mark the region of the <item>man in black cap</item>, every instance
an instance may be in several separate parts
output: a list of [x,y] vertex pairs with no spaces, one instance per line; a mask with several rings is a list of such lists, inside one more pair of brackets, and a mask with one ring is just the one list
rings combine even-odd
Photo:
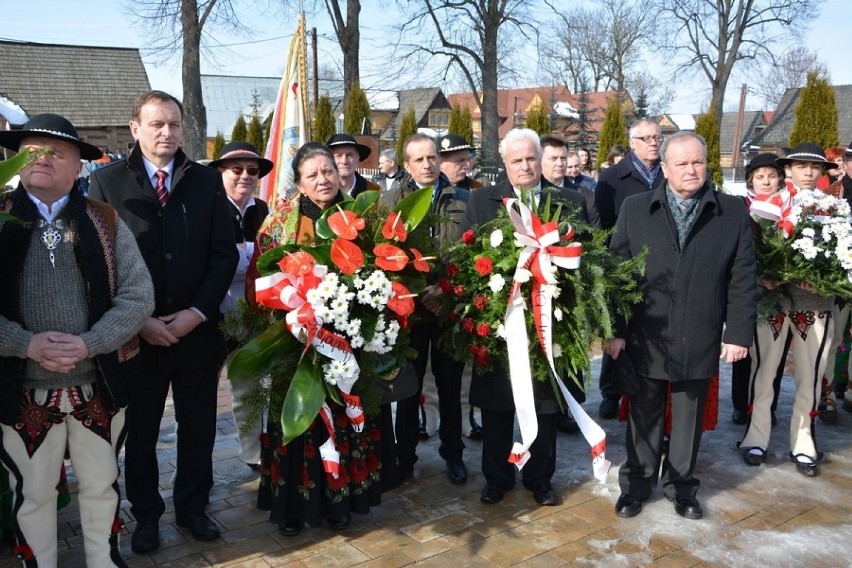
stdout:
[[331,150],[337,166],[340,179],[340,190],[354,199],[361,193],[368,190],[381,191],[381,187],[377,184],[367,180],[357,170],[361,161],[365,160],[371,153],[370,148],[357,142],[353,136],[348,134],[334,134],[326,144]]
[[0,145],[12,150],[27,149],[36,156],[21,172],[18,188],[0,196],[0,208],[25,221],[0,223],[0,290],[0,408],[0,460],[9,472],[14,501],[12,526],[17,542],[16,552],[26,566],[57,566],[56,489],[67,448],[80,489],[78,496],[87,566],[124,566],[117,546],[121,527],[117,460],[124,437],[125,406],[142,382],[138,332],[155,307],[151,279],[132,233],[110,206],[84,197],[77,183],[82,159],[93,160],[103,155],[99,149],[82,141],[70,121],[53,113],[34,116],[21,130],[0,132]]
[[[237,299],[245,297],[246,275],[253,252],[257,232],[269,211],[267,203],[254,196],[258,181],[272,170],[273,162],[261,157],[253,145],[243,141],[235,141],[227,144],[221,149],[219,158],[209,163],[209,167],[215,168],[221,173],[223,185],[228,199],[235,233],[239,261],[230,287],[220,307],[223,314],[237,311]],[[262,431],[262,424],[260,420],[248,425],[251,409],[243,405],[243,398],[249,395],[254,388],[256,382],[249,380],[230,382],[232,409],[240,443],[240,457],[252,470],[259,470],[261,451],[259,439]],[[240,346],[238,341],[230,340],[227,348],[232,354]],[[230,355],[222,367],[219,377],[227,379],[227,364],[230,360]]]
[[190,160],[181,149],[184,108],[174,96],[153,89],[140,95],[135,101],[129,128],[137,143],[127,158],[91,173],[90,195],[112,205],[134,233],[153,280],[157,306],[140,333],[146,385],[128,408],[125,479],[128,498],[137,523],[131,543],[135,553],[153,552],[160,546],[158,523],[166,507],[159,490],[159,472],[157,452],[160,424],[170,387],[178,425],[176,470],[173,494],[176,525],[188,528],[195,539],[205,541],[218,539],[221,531],[205,513],[213,483],[212,453],[216,434],[218,372],[227,353],[224,338],[218,326],[221,316],[219,308],[233,278],[238,261],[234,233],[221,176],[212,169]]
[[446,175],[452,185],[469,191],[483,187],[483,184],[469,177],[472,147],[462,136],[455,134],[448,134],[438,139],[438,146],[441,162],[441,172]]

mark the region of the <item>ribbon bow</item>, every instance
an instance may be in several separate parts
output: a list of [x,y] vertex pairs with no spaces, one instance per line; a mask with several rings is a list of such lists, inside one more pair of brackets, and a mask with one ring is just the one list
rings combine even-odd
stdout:
[[785,238],[790,238],[796,226],[796,219],[792,212],[793,199],[789,190],[785,189],[778,192],[767,195],[758,195],[751,193],[749,195],[751,202],[749,206],[749,210],[752,215],[775,222],[780,229],[784,232]]
[[[537,336],[554,376],[558,377],[553,359],[552,336],[552,303],[557,281],[555,275],[557,268],[576,269],[581,265],[582,245],[576,242],[559,247],[560,238],[557,223],[553,221],[544,223],[519,199],[505,199],[504,204],[515,229],[516,245],[523,248],[519,255],[504,321],[513,397],[523,442],[515,442],[508,459],[520,470],[530,458],[529,449],[538,434],[529,357],[529,345],[524,314],[524,302],[520,287],[526,282],[532,280],[531,300]],[[593,466],[596,479],[605,480],[609,464],[605,458],[605,433],[585,412],[572,396],[561,380],[556,380],[584,436],[592,447]],[[566,241],[574,237],[574,230],[569,226]]]

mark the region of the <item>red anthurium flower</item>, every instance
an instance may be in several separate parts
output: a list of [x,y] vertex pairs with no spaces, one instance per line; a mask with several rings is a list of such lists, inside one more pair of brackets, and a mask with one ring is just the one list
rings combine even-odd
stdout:
[[388,217],[383,227],[382,234],[385,238],[391,240],[395,238],[400,242],[404,242],[407,238],[407,234],[401,214],[397,212],[391,212]]
[[392,288],[394,295],[388,300],[387,307],[399,316],[406,317],[414,312],[415,307],[414,303],[413,296],[406,286],[399,282],[392,282]]
[[286,274],[296,276],[303,276],[312,272],[315,264],[314,258],[308,253],[304,251],[299,251],[289,254],[282,258],[278,263],[279,268]]
[[351,275],[364,265],[364,257],[362,252],[359,247],[350,241],[340,238],[333,240],[330,253],[332,260],[337,268],[346,275]]
[[359,217],[354,213],[350,211],[340,209],[328,217],[328,224],[330,229],[339,237],[348,240],[354,240],[357,236],[359,231],[364,229],[365,225],[364,219]]
[[413,265],[417,271],[424,272],[430,272],[430,267],[426,261],[430,258],[424,257],[415,247],[410,249],[414,257]]
[[406,253],[400,248],[390,244],[381,244],[374,247],[373,252],[376,256],[376,265],[385,270],[394,271],[401,271],[407,264],[409,259]]

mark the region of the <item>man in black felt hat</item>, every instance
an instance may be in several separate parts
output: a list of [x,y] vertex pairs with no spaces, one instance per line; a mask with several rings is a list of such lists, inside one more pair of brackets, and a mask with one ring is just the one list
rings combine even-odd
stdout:
[[483,187],[483,184],[469,177],[471,166],[471,153],[473,149],[464,137],[456,134],[448,134],[438,139],[438,148],[441,161],[440,166],[441,172],[445,174],[453,186],[470,191]]
[[800,190],[813,190],[826,167],[833,166],[833,162],[828,161],[822,147],[813,143],[800,143],[792,149],[786,157],[776,159],[777,163],[784,168],[788,181],[788,186],[792,183],[792,189],[794,193]]
[[22,130],[0,132],[0,146],[16,151],[27,149],[36,156],[21,172],[18,188],[0,196],[0,208],[25,221],[0,223],[0,344],[0,430],[0,460],[9,472],[14,502],[12,527],[17,543],[15,550],[26,566],[58,566],[56,489],[67,448],[80,489],[78,497],[87,566],[126,566],[119,555],[118,540],[121,528],[117,457],[124,439],[125,407],[141,381],[140,344],[137,334],[154,308],[154,294],[151,279],[132,233],[110,206],[84,197],[77,183],[82,161],[98,159],[103,152],[81,140],[70,121],[56,114],[42,114],[32,117]]
[[361,161],[365,160],[371,153],[370,148],[357,142],[353,136],[348,134],[334,134],[326,144],[331,150],[337,166],[340,179],[340,188],[342,192],[354,198],[363,192],[368,190],[381,191],[381,187],[377,184],[367,180],[357,170]]
[[[230,287],[220,307],[222,314],[237,311],[237,299],[245,297],[246,275],[254,249],[257,232],[269,211],[267,203],[253,195],[259,181],[273,169],[273,162],[260,156],[252,144],[242,141],[233,141],[222,147],[219,158],[207,164],[220,172],[228,200],[234,227],[239,262]],[[240,445],[240,458],[253,470],[258,471],[261,455],[260,438],[262,426],[260,419],[247,425],[252,410],[243,404],[243,399],[253,391],[256,382],[249,380],[229,382],[231,392],[232,408]],[[239,347],[239,342],[229,341],[229,355],[222,367],[220,377],[227,378],[227,365],[235,349]]]

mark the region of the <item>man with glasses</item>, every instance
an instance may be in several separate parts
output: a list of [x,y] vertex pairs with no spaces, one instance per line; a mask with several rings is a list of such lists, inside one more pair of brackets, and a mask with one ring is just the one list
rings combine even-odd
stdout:
[[[253,253],[256,234],[269,211],[267,203],[253,195],[258,181],[272,170],[274,163],[259,156],[256,148],[248,142],[235,141],[223,146],[218,159],[207,164],[219,171],[228,200],[236,238],[236,244],[239,260],[231,285],[220,307],[223,314],[237,311],[237,299],[245,297],[246,273]],[[250,380],[229,382],[231,392],[233,413],[240,444],[240,457],[253,471],[258,471],[261,457],[260,438],[262,424],[260,419],[249,425],[250,409],[242,404],[243,398],[249,396],[256,383]],[[230,340],[228,346],[230,354],[220,373],[220,378],[227,379],[227,365],[233,353],[240,345],[239,341]]]
[[[649,191],[656,187],[663,179],[660,163],[661,132],[657,123],[650,119],[640,119],[629,128],[630,150],[627,156],[616,164],[602,171],[595,192],[595,200],[602,228],[607,229],[615,226],[622,203],[629,196]],[[614,381],[612,359],[605,353],[602,360],[599,383],[602,397],[598,415],[603,419],[613,418],[617,415],[620,393]]]

